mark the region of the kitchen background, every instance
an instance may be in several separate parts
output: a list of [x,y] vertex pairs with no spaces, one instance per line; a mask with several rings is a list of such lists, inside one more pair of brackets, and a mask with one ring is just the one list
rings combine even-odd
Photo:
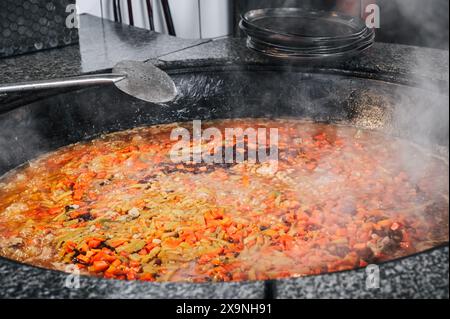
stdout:
[[[395,127],[405,128],[405,134],[435,139],[448,146],[448,51],[377,43],[360,58],[317,65],[319,72],[305,75],[295,67],[286,68],[247,49],[245,39],[196,40],[202,38],[240,35],[236,29],[238,13],[255,7],[314,4],[335,0],[169,0],[177,38],[139,28],[128,27],[88,15],[82,15],[80,31],[65,27],[66,5],[76,0],[0,0],[0,65],[1,83],[43,80],[106,72],[121,60],[149,61],[170,71],[180,88],[180,98],[171,106],[152,107],[128,97],[111,86],[89,88],[72,91],[66,89],[0,95],[0,175],[41,154],[92,136],[137,126],[200,118],[244,116],[248,114],[278,114],[282,108],[294,115],[313,113],[324,119],[344,116],[358,123],[381,125],[390,118],[384,111],[390,103],[400,102],[396,115],[400,120]],[[383,282],[379,290],[365,290],[365,270],[272,282],[246,282],[237,284],[173,285],[139,285],[133,282],[116,281],[82,276],[82,289],[61,289],[70,274],[51,272],[0,258],[0,298],[137,298],[225,298],[414,298],[448,297],[448,246],[381,266]],[[382,10],[378,41],[405,43],[448,48],[448,0],[376,0]],[[114,20],[113,0],[78,0],[82,12]],[[145,0],[132,0],[134,24],[139,27],[149,28]],[[168,33],[160,0],[153,0],[156,31]],[[440,86],[435,91],[444,91],[443,99],[432,97],[424,90],[409,85]],[[128,1],[121,0],[122,23],[128,23]],[[405,91],[399,90],[400,84],[407,83]],[[337,106],[345,112],[336,114]],[[305,102],[306,108],[297,108]]]
[[[231,34],[232,30],[231,19],[231,11],[232,1],[226,0],[170,0],[169,3],[176,33],[177,36],[184,38],[213,38],[225,36]],[[114,20],[113,0],[77,0],[80,13],[88,13],[109,19]],[[138,27],[149,28],[149,23],[147,14],[146,1],[142,0],[132,0],[134,25]],[[168,32],[164,19],[163,9],[160,1],[151,1],[154,13],[154,22],[156,31],[161,32]],[[122,13],[123,23],[129,23],[128,7],[127,0],[119,0]]]
[[[330,0],[196,0],[169,0],[172,17],[177,36],[184,38],[214,38],[228,36],[240,36],[240,32],[238,27],[239,15],[251,9],[269,7],[298,7],[304,6],[322,9],[332,7],[335,1]],[[363,4],[373,2],[379,4],[381,11],[381,28],[377,33],[377,40],[382,42],[406,44],[448,49],[449,27],[448,15],[449,7],[449,0],[359,0]],[[120,2],[123,23],[129,23],[127,0],[76,0],[81,13],[88,13],[109,19],[114,20],[113,2]],[[146,4],[146,0],[131,0],[134,23],[137,27],[149,28]],[[155,27],[156,31],[165,33],[168,31],[165,21],[161,1],[152,0]],[[343,4],[351,2],[357,4],[358,0],[340,0]]]

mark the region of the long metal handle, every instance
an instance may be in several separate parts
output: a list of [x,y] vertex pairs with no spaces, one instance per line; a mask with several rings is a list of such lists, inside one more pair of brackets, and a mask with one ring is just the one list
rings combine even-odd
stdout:
[[61,88],[74,87],[97,85],[108,84],[115,83],[122,80],[126,78],[126,76],[122,74],[96,74],[92,75],[88,75],[82,76],[57,79],[34,81],[18,83],[4,84],[5,85],[0,84],[0,94],[5,93],[17,92],[30,91]]

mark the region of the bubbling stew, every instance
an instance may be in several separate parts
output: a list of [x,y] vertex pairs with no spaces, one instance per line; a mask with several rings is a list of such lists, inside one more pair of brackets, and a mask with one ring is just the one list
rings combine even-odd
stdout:
[[[107,278],[164,282],[190,282],[263,280],[320,274],[353,269],[418,253],[448,242],[448,221],[449,168],[447,159],[439,157],[412,143],[380,133],[346,126],[315,123],[291,119],[233,119],[203,123],[203,128],[214,127],[223,132],[228,128],[242,128],[242,134],[249,128],[278,128],[277,161],[250,161],[248,155],[256,145],[243,136],[220,140],[203,140],[200,146],[212,155],[217,145],[244,156],[245,161],[174,162],[170,155],[178,140],[171,139],[171,133],[176,126],[191,129],[187,123],[146,127],[105,135],[93,140],[68,146],[40,157],[0,178],[0,256],[40,267],[65,271],[77,267],[82,273]],[[244,148],[235,146],[240,137],[247,141]]]

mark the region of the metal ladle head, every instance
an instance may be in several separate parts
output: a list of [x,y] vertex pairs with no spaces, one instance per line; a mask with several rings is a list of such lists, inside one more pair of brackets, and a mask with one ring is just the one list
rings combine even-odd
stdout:
[[102,74],[95,74],[64,78],[5,84],[0,84],[0,97],[9,93],[15,93],[53,89],[70,88],[77,88],[96,85],[105,85],[113,83],[119,89],[127,94],[142,100],[153,103],[164,103],[173,100],[177,94],[176,86],[168,74],[158,68],[150,63],[146,63],[134,61],[124,61],[117,64],[113,69],[114,73]]
[[115,82],[116,87],[125,93],[142,100],[154,103],[163,103],[171,101],[177,96],[177,89],[171,77],[166,73],[152,64],[134,61],[122,61],[113,68],[113,73],[126,76],[123,79]]

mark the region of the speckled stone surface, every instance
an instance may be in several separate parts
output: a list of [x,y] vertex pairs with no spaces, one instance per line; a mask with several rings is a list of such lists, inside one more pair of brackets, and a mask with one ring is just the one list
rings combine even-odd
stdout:
[[366,286],[366,281],[369,277],[365,269],[347,272],[305,278],[281,280],[276,283],[276,297],[285,299],[294,298],[366,298],[370,299],[383,298],[416,298],[420,299],[433,298],[449,298],[449,285],[448,281],[449,271],[449,251],[446,247],[396,261],[379,265],[380,275],[379,288],[370,289],[370,284]]
[[107,280],[83,276],[79,277],[79,287],[73,286],[74,281],[69,281],[73,284],[66,285],[66,280],[71,280],[68,274],[35,268],[0,259],[0,298],[86,298],[90,299],[97,298],[112,298],[157,299],[166,298],[177,299],[181,298],[191,299],[195,298],[208,299],[224,298],[229,299],[241,298],[250,299],[260,299],[264,297],[264,282],[244,283],[200,284],[176,284],[172,283],[158,284],[139,282],[131,282],[115,280]]
[[[141,60],[151,60],[160,66],[172,69],[203,66],[260,64],[269,65],[283,63],[288,68],[313,68],[318,72],[339,72],[399,82],[408,81],[423,83],[429,81],[439,82],[448,87],[449,65],[449,52],[378,43],[362,56],[351,60],[316,65],[294,64],[276,61],[246,49],[243,39],[229,39],[213,41],[197,41],[177,39],[135,28],[118,25],[88,16],[82,16],[79,46],[72,46],[56,50],[0,60],[0,82],[13,82],[40,78],[61,77],[109,69],[117,62],[124,59]],[[270,286],[274,289],[267,292],[267,284],[262,282],[221,284],[157,284],[106,280],[81,276],[79,289],[65,289],[65,283],[69,275],[62,273],[40,269],[0,259],[0,298],[262,298],[270,296],[277,298],[449,298],[449,250],[447,246],[419,255],[380,265],[380,289],[366,290],[366,270],[361,270],[311,277],[276,281]]]
[[211,41],[209,40],[202,40],[182,39],[154,32],[144,29],[137,28],[115,23],[90,16],[84,15],[81,20],[80,37],[81,64],[82,72],[90,72],[110,68],[122,60],[129,60],[144,61],[155,58]]
[[400,45],[377,43],[361,55],[348,60],[334,61],[313,64],[309,62],[278,60],[250,50],[246,46],[246,39],[222,39],[160,57],[160,63],[173,65],[182,64],[186,66],[194,66],[199,63],[211,65],[236,64],[253,64],[286,65],[286,67],[310,69],[332,72],[338,70],[370,78],[374,77],[389,81],[403,81],[414,84],[429,80],[448,83],[449,73],[449,51]]
[[189,40],[177,38],[143,29],[120,24],[88,15],[81,15],[79,32],[80,40],[79,44],[57,49],[44,51],[10,58],[0,59],[0,83],[6,83],[80,75],[80,74],[109,69],[122,60],[129,60],[144,61],[204,43],[210,40]]

